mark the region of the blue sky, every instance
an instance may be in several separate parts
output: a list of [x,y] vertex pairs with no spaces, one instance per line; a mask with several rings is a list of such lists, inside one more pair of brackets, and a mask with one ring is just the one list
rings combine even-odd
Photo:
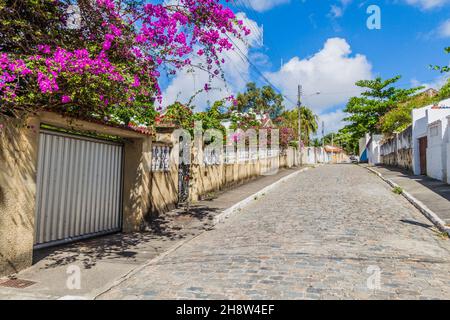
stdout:
[[[354,85],[355,81],[362,78],[372,78],[378,76],[385,78],[399,74],[403,77],[398,84],[403,87],[408,87],[418,84],[437,87],[442,83],[442,75],[429,69],[430,64],[449,65],[450,55],[445,55],[443,49],[450,45],[450,0],[394,0],[370,1],[342,0],[331,1],[319,0],[233,0],[233,8],[250,25],[254,31],[249,42],[250,47],[242,50],[272,84],[294,102],[297,83],[303,84],[305,93],[304,101],[325,121],[326,131],[336,130],[344,124],[341,120],[345,116],[342,110],[349,97],[358,94],[358,89]],[[246,80],[252,80],[265,85],[264,80],[252,66],[245,62],[240,56],[231,56],[228,60],[230,65],[225,69],[228,82],[227,90],[232,93],[242,90]],[[189,88],[187,82],[202,82],[202,76],[178,75],[166,89],[167,100],[186,97],[193,88]],[[369,30],[365,24],[369,16],[366,11],[370,5],[378,5],[381,10],[381,30]],[[204,109],[207,100],[213,101],[225,92],[217,92],[201,98],[195,103],[200,109]],[[263,38],[263,45],[258,41]],[[289,100],[287,106],[292,107]],[[315,95],[318,90],[321,94]]]

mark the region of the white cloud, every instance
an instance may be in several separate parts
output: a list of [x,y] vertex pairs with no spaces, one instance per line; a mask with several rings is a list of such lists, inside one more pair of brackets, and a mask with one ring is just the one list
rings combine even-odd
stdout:
[[438,29],[438,32],[439,36],[444,37],[450,37],[450,19],[449,19],[442,23]]
[[450,77],[450,76],[446,74],[442,74],[434,80],[430,82],[423,82],[419,81],[416,79],[412,79],[411,82],[411,86],[413,87],[417,87],[422,86],[425,88],[422,90],[426,90],[431,88],[434,89],[438,90],[445,84],[446,84]]
[[328,14],[328,17],[332,18],[330,19],[335,19],[343,17],[348,5],[353,1],[351,0],[340,0],[339,3],[341,4],[333,4],[330,6],[330,10]]
[[[295,57],[285,64],[276,72],[266,74],[270,81],[283,92],[283,94],[294,100],[297,92],[297,87],[300,83],[303,87],[304,95],[303,100],[305,104],[312,108],[314,112],[320,114],[333,107],[347,102],[349,97],[357,95],[362,91],[354,83],[359,80],[373,78],[371,65],[365,56],[360,54],[351,55],[351,51],[350,46],[345,39],[339,38],[331,38],[326,41],[323,48],[312,56],[304,59]],[[319,95],[311,95],[318,91],[322,93]]]
[[450,3],[450,0],[405,0],[405,1],[407,4],[417,6],[421,8],[421,9],[428,10],[443,6],[449,3]]
[[322,125],[322,121],[324,122],[325,134],[331,133],[332,132],[336,132],[347,124],[348,123],[342,120],[347,116],[348,116],[342,109],[338,109],[338,110],[321,114],[319,115],[320,131],[318,134],[321,135]]
[[339,18],[343,16],[343,8],[340,7],[335,5],[331,5],[330,11],[329,15],[334,18]]
[[283,4],[289,3],[291,1],[289,0],[246,0],[248,1],[243,1],[243,3],[247,2],[248,3],[247,8],[248,6],[250,7],[256,11],[261,12],[269,10],[274,7]]
[[[253,21],[248,18],[244,13],[237,13],[238,19],[243,20],[244,24],[258,32],[253,32],[246,38],[247,44],[240,40],[232,39],[239,49],[223,53],[223,58],[227,61],[222,65],[227,85],[220,77],[215,77],[210,81],[208,72],[195,68],[191,71],[187,68],[180,71],[174,78],[169,85],[163,92],[163,99],[162,106],[165,107],[176,101],[187,103],[194,94],[208,83],[212,89],[207,92],[203,91],[195,97],[192,104],[196,106],[198,110],[204,110],[207,106],[208,101],[212,103],[243,90],[246,84],[250,79],[250,68],[249,64],[242,55],[249,56],[249,46],[257,47],[260,43],[260,35],[262,35],[262,28]],[[193,65],[206,64],[205,57],[201,57],[195,54],[191,59]]]

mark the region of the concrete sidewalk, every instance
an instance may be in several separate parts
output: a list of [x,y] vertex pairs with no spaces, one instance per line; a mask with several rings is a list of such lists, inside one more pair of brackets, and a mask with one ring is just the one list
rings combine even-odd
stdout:
[[[225,213],[229,215],[230,208],[235,208],[238,203],[244,205],[257,194],[278,182],[295,175],[301,170],[297,168],[291,169],[281,169],[276,175],[262,176],[245,184],[214,194],[209,195],[208,199],[194,204],[188,213],[183,209],[178,209],[155,218],[150,223],[146,232],[126,234],[117,234],[37,251],[34,257],[34,266],[15,275],[19,279],[35,282],[31,286],[20,289],[4,287],[0,286],[0,299],[67,299],[80,298],[91,299],[99,293],[104,291],[141,266],[157,258],[189,241],[204,232],[213,229],[215,223],[224,219],[216,219]],[[72,281],[79,270],[81,280],[79,289],[72,287],[77,287],[77,283]],[[2,278],[0,284],[8,279]]]
[[415,176],[410,173],[401,170],[397,168],[382,166],[370,167],[380,173],[383,177],[392,181],[398,185],[404,190],[421,202],[441,219],[442,219],[448,227],[450,224],[450,185],[426,176]]

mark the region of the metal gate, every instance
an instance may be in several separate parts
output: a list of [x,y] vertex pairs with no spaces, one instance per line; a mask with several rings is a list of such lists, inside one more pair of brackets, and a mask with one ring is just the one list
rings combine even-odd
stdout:
[[72,135],[57,132],[41,130],[39,148],[36,207],[35,236],[35,247],[42,247],[72,241],[97,235],[120,231],[122,224],[122,176],[123,146],[119,143]]
[[181,163],[179,164],[178,175],[178,186],[179,184],[178,193],[178,205],[180,206],[187,203],[189,199],[189,195],[190,175],[190,165]]

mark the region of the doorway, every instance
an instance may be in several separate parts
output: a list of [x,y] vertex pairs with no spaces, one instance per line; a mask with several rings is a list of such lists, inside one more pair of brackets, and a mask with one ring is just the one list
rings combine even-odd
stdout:
[[426,156],[428,144],[427,137],[421,137],[423,138],[419,138],[419,147],[420,167],[420,174],[423,175],[427,175],[427,154]]

